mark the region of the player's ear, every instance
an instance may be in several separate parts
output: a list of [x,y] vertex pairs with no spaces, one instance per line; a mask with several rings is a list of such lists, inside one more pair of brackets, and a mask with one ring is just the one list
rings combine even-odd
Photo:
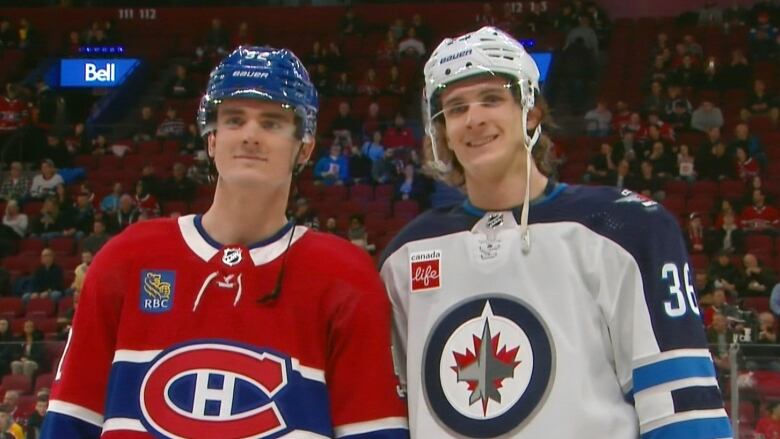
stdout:
[[314,136],[310,135],[306,135],[301,142],[300,151],[298,154],[298,160],[296,165],[305,165],[309,160],[313,152],[315,145],[315,140]]
[[207,153],[209,157],[213,160],[215,157],[215,133],[216,132],[212,131],[207,135]]
[[544,115],[543,109],[536,105],[528,114],[528,118],[527,123],[528,124],[527,131],[532,131],[542,122]]

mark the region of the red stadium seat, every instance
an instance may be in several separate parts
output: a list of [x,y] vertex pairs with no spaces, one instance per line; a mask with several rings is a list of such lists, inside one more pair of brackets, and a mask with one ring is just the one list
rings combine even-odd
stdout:
[[745,309],[753,310],[758,313],[765,312],[770,310],[769,301],[769,297],[749,297],[742,300],[742,307]]
[[2,387],[8,390],[16,390],[23,394],[29,393],[32,387],[30,378],[24,375],[13,375],[9,374],[2,377]]
[[58,303],[57,310],[57,316],[61,317],[65,315],[69,310],[73,308],[73,296],[65,296],[60,299]]
[[50,317],[54,315],[55,309],[55,305],[54,301],[48,298],[35,298],[29,300],[26,306],[26,311],[25,315],[27,318],[40,317]]
[[33,393],[37,394],[37,392],[43,388],[51,389],[54,378],[54,374],[50,373],[45,374],[37,375],[35,382],[34,392]]
[[43,240],[36,238],[24,238],[19,243],[19,253],[25,253],[35,255],[40,255],[42,250],[45,248],[45,244]]
[[0,317],[9,319],[13,319],[21,316],[24,312],[24,305],[22,299],[17,297],[0,297]]
[[748,252],[752,252],[755,250],[772,252],[774,245],[773,238],[769,236],[760,234],[747,234],[745,238],[745,244]]
[[137,144],[137,150],[138,154],[125,157],[125,163],[127,163],[127,158],[135,156],[139,156],[144,157],[148,160],[150,156],[161,153],[161,146],[159,140],[150,140]]
[[358,184],[351,187],[349,193],[349,199],[360,202],[365,202],[369,201],[373,199],[373,187],[369,185],[365,184]]
[[374,196],[376,200],[382,199],[389,200],[393,197],[395,189],[393,185],[387,184],[382,184],[384,185],[379,185],[375,187]]
[[55,252],[59,254],[66,255],[72,255],[74,251],[75,247],[75,243],[73,238],[64,236],[50,239],[48,243],[50,248]]

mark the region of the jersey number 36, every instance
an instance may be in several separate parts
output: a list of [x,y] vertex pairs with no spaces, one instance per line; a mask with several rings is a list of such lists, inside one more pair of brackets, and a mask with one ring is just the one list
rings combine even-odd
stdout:
[[671,317],[680,317],[687,313],[688,307],[697,315],[701,315],[698,305],[693,284],[692,286],[689,264],[685,263],[683,267],[683,271],[682,282],[680,277],[680,273],[677,265],[673,263],[667,263],[663,265],[661,274],[662,278],[668,282],[670,299],[664,302],[665,312]]

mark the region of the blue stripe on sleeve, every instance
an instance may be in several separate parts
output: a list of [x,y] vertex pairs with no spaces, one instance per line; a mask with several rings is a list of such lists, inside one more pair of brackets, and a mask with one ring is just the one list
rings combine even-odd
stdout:
[[715,372],[712,360],[708,357],[681,357],[661,361],[637,368],[633,373],[633,392],[637,393],[648,388],[665,383],[687,378],[706,377],[715,377]]
[[717,418],[696,419],[679,422],[667,425],[653,430],[642,435],[640,439],[665,439],[674,438],[697,439],[713,439],[732,438],[733,434],[727,417],[721,417]]

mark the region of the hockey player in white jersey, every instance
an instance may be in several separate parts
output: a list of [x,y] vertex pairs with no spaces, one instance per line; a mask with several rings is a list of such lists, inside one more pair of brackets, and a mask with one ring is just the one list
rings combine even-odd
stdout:
[[541,121],[538,98],[539,69],[515,38],[494,28],[487,27],[440,43],[425,66],[424,110],[428,146],[440,178],[464,189],[468,200],[456,207],[429,211],[414,220],[390,243],[381,260],[381,272],[394,308],[397,365],[407,392],[412,437],[657,439],[662,438],[708,439],[732,437],[705,338],[687,255],[676,220],[658,204],[631,192],[613,188],[569,186],[552,182],[538,168]]

